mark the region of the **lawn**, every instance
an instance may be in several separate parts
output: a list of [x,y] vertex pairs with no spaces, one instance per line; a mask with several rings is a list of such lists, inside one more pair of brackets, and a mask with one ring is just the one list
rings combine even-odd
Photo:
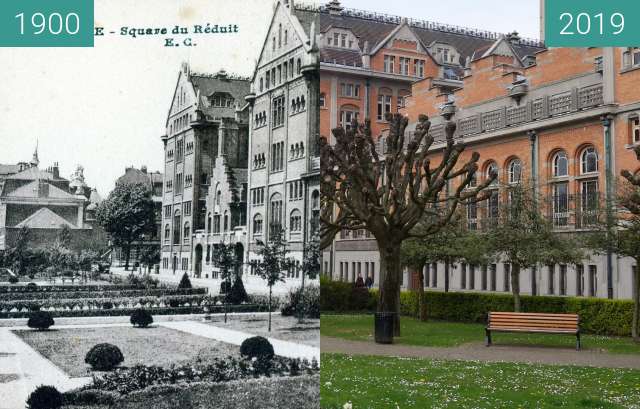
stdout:
[[[423,322],[409,317],[401,317],[401,337],[394,338],[394,342],[400,344],[435,347],[453,347],[468,343],[483,343],[485,334],[484,324],[442,322],[434,321]],[[374,325],[373,315],[321,315],[321,335],[359,341],[372,341]],[[492,333],[492,342],[497,345],[524,345],[575,348],[575,336],[544,334]],[[629,338],[613,337],[585,334],[581,334],[582,346],[584,350],[603,350],[611,353],[630,354],[640,354],[640,344],[634,342]]]
[[321,408],[326,409],[342,409],[345,403],[351,402],[354,409],[493,408],[620,408],[635,409],[640,408],[640,371],[612,369],[534,365],[511,363],[482,363],[470,361],[444,361],[409,358],[363,357],[323,354],[321,377]]
[[152,365],[169,367],[173,364],[178,365],[200,360],[205,362],[209,359],[215,357],[225,357],[229,355],[239,356],[239,347],[211,339],[201,337],[162,327],[152,327],[144,329],[125,326],[121,327],[85,328],[42,331],[23,330],[14,332],[28,344],[63,370],[71,377],[77,377],[88,376],[89,367],[84,361],[85,355],[96,343],[110,343],[119,347],[126,359],[121,366],[133,366],[137,364]]
[[268,316],[265,314],[254,314],[252,315],[243,315],[229,316],[226,324],[224,322],[224,317],[220,315],[214,316],[208,324],[218,327],[226,328],[266,337],[303,344],[315,347],[320,347],[320,320],[316,319],[306,319],[301,324],[296,317],[287,317],[276,314],[272,315],[272,331],[268,332]]

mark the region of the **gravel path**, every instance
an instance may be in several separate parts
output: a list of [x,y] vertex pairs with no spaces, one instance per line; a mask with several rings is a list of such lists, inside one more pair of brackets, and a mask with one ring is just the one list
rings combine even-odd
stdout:
[[360,355],[425,358],[435,359],[495,362],[517,362],[539,364],[587,366],[594,367],[640,369],[640,355],[611,354],[603,352],[586,350],[578,351],[571,349],[562,348],[495,345],[487,347],[480,343],[472,343],[450,348],[422,347],[396,344],[392,345],[383,345],[370,342],[352,341],[322,336],[321,341],[321,347],[322,353],[337,353],[351,355]]

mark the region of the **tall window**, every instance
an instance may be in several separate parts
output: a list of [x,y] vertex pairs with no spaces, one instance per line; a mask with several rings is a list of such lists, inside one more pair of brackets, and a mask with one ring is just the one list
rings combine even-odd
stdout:
[[284,125],[285,111],[285,101],[284,96],[280,96],[273,100],[273,106],[272,127],[275,128]]
[[506,293],[507,292],[511,291],[511,285],[510,281],[511,275],[511,265],[506,263],[503,266],[503,271],[504,275],[503,282],[503,289]]
[[567,266],[565,265],[560,265],[559,268],[560,268],[559,275],[559,291],[562,296],[566,295],[567,287]]
[[282,197],[278,192],[271,197],[270,204],[269,226],[270,228],[271,234],[273,234],[283,227],[282,220],[283,204]]
[[491,264],[490,267],[490,290],[492,291],[496,291],[497,287],[497,264]]
[[377,114],[377,118],[380,122],[386,120],[386,115],[391,112],[392,99],[391,95],[378,95]]
[[597,293],[597,266],[595,265],[589,265],[589,296],[591,297],[595,297]]
[[584,294],[584,265],[580,264],[576,265],[576,295],[579,296],[583,296]]
[[554,266],[553,264],[548,266],[548,294],[550,295],[554,295],[555,293],[555,264]]
[[388,55],[384,55],[384,72],[390,73],[394,73],[395,56]]
[[416,59],[414,62],[414,70],[415,76],[422,78],[424,77],[425,71],[425,61],[423,60]]
[[281,171],[284,169],[285,153],[285,149],[284,142],[279,142],[272,144],[271,161],[271,172]]
[[350,130],[352,126],[353,121],[357,119],[359,112],[357,107],[348,105],[343,107],[340,113],[340,124],[344,130]]
[[295,209],[291,212],[290,217],[290,223],[289,228],[291,232],[298,232],[302,231],[302,218],[301,213],[299,210]]
[[568,160],[566,152],[560,151],[554,155],[552,162],[553,164],[553,177],[562,177],[568,175]]
[[520,159],[514,159],[509,163],[508,170],[508,180],[510,184],[516,184],[521,182],[522,166]]
[[263,219],[261,214],[257,214],[254,216],[253,223],[253,233],[254,235],[258,235],[262,234],[263,230]]
[[640,143],[640,117],[637,117],[637,116],[630,119],[630,143],[633,144]]
[[597,180],[589,180],[581,182],[581,198],[580,196],[581,203],[580,207],[581,213],[581,222],[583,226],[590,226],[595,224],[597,220],[597,211],[599,203],[598,182]]
[[181,219],[181,215],[179,211],[175,211],[177,212],[174,215],[174,220],[173,229],[174,233],[173,242],[174,245],[178,245],[180,244],[180,240],[181,224],[182,226]]
[[326,95],[325,93],[321,93],[319,97],[319,105],[321,108],[325,108],[326,100]]
[[569,203],[568,184],[569,183],[565,182],[553,184],[553,221],[554,225],[560,227],[568,225],[569,217]]
[[481,269],[481,290],[486,291],[487,289],[488,267],[487,265],[483,265]]
[[168,224],[165,225],[164,234],[164,240],[165,244],[169,244],[170,242],[170,225]]
[[184,224],[183,235],[183,240],[184,244],[188,244],[190,240],[191,232],[189,221]]
[[598,158],[596,150],[592,147],[588,147],[583,150],[580,156],[581,162],[581,174],[593,173],[598,171]]
[[473,202],[468,203],[467,206],[467,217],[468,229],[471,230],[477,230],[477,203],[472,201]]
[[314,190],[312,194],[311,201],[311,233],[314,234],[319,231],[320,227],[320,193],[318,190]]
[[[498,168],[496,163],[492,161],[487,167],[486,174],[486,178],[488,179],[490,178],[492,174],[498,175]],[[497,177],[492,181],[491,186],[497,185],[498,183],[498,177]]]
[[460,288],[462,289],[466,289],[467,287],[467,264],[463,263],[461,265],[461,270],[460,277],[461,281]]
[[399,60],[400,74],[405,75],[409,75],[409,72],[410,58],[400,57]]

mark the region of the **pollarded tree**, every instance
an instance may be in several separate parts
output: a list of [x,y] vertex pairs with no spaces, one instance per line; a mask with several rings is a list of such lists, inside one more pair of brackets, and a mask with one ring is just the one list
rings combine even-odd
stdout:
[[[322,194],[321,231],[321,248],[327,247],[341,230],[355,230],[366,229],[375,237],[381,258],[380,277],[379,311],[397,313],[393,331],[399,336],[399,302],[402,271],[401,258],[401,245],[406,239],[428,237],[448,225],[459,205],[483,199],[481,193],[495,177],[495,175],[476,187],[469,186],[478,168],[479,153],[474,152],[464,164],[460,157],[466,146],[460,141],[454,141],[455,123],[448,121],[445,126],[446,143],[437,152],[432,150],[435,140],[429,133],[430,123],[426,115],[420,115],[415,131],[408,137],[404,134],[409,120],[401,115],[387,115],[390,128],[382,154],[376,152],[376,143],[372,137],[369,120],[363,124],[354,123],[350,129],[337,128],[333,130],[335,144],[331,146],[325,138],[321,138],[321,190]],[[424,219],[430,220],[418,233],[414,231],[417,224]],[[455,180],[458,184],[452,189],[448,188]]]
[[[320,238],[316,232],[305,246],[303,250],[303,261],[301,267],[302,280],[299,292],[300,294],[300,299],[303,299],[305,287],[305,279],[308,278],[312,280],[316,279],[320,274],[321,267],[320,262],[321,255],[320,252]],[[303,309],[299,313],[299,319],[301,322],[304,318],[304,313]]]
[[275,284],[285,281],[286,273],[291,267],[295,265],[295,261],[288,257],[288,246],[284,236],[284,231],[276,225],[272,225],[270,237],[270,241],[266,243],[259,240],[256,243],[258,247],[257,253],[260,259],[251,262],[251,266],[255,274],[267,281],[269,289],[269,296],[268,300],[269,306],[269,325],[268,330],[271,331],[272,290]]
[[[128,270],[132,245],[136,241],[140,240],[144,234],[152,233],[155,229],[155,220],[154,205],[149,188],[142,184],[118,184],[105,200],[99,205],[96,214],[97,221],[111,237],[114,245],[122,248],[125,253],[125,270]],[[181,225],[174,228],[181,229]]]
[[517,184],[508,187],[505,192],[507,199],[503,205],[499,217],[489,229],[489,238],[493,253],[511,266],[510,271],[510,285],[514,300],[514,311],[521,312],[520,279],[520,272],[538,265],[565,264],[577,264],[586,257],[576,239],[553,232],[553,226],[544,216],[541,212],[538,200],[533,191],[522,184]]

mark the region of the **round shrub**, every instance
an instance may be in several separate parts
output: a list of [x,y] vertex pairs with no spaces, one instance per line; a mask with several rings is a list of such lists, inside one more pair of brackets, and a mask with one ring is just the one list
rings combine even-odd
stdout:
[[86,355],[85,362],[91,366],[93,370],[102,371],[108,371],[112,370],[117,366],[124,361],[124,356],[118,347],[114,345],[106,343],[102,343],[94,346]]
[[150,312],[144,309],[136,309],[132,314],[130,318],[131,325],[137,326],[141,328],[145,328],[149,326],[149,325],[153,323],[153,318]]
[[192,287],[192,285],[188,276],[186,273],[184,273],[179,283],[178,288],[181,289],[191,289]]
[[31,393],[26,402],[28,409],[57,409],[62,407],[63,403],[63,396],[55,387],[49,386],[39,386],[36,390]]
[[265,337],[257,336],[246,339],[241,345],[240,350],[241,355],[250,358],[254,357],[260,359],[271,359],[275,356],[273,347],[269,341]]
[[26,287],[27,287],[28,290],[33,291],[37,290],[37,284],[33,282],[29,282],[31,283],[28,283]]
[[103,309],[112,309],[113,307],[113,303],[109,301],[107,301],[102,304]]
[[12,276],[8,279],[9,283],[14,284],[18,283],[19,280],[17,276]]
[[54,325],[54,321],[53,317],[51,313],[47,311],[34,311],[30,316],[28,320],[27,325],[29,328],[33,328],[41,331],[45,330]]

